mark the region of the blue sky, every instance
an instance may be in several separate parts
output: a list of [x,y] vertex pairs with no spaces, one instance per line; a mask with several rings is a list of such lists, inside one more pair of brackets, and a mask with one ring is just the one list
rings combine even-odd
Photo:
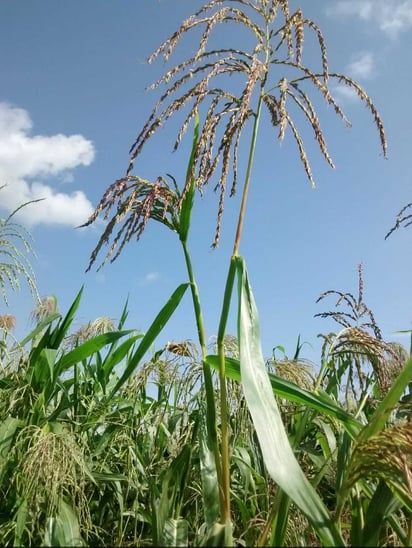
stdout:
[[[42,197],[45,201],[25,207],[19,218],[32,232],[37,258],[33,263],[41,295],[56,294],[61,312],[65,312],[83,283],[85,290],[75,327],[101,316],[119,317],[125,300],[129,296],[129,327],[145,331],[170,294],[186,277],[178,240],[161,226],[149,225],[140,242],[130,243],[116,263],[85,273],[89,257],[100,235],[102,224],[79,230],[74,228],[86,220],[108,185],[126,173],[129,149],[160,94],[145,89],[167,69],[161,59],[148,66],[145,58],[203,2],[189,0],[97,0],[62,2],[51,0],[2,0],[0,7],[0,184],[8,183],[0,194],[0,215],[4,217],[22,202]],[[412,116],[410,105],[412,33],[412,0],[312,0],[303,6],[305,15],[319,24],[328,45],[330,71],[350,74],[366,88],[384,120],[388,142],[388,159],[384,161],[371,115],[360,101],[337,84],[332,88],[353,125],[349,130],[320,99],[315,102],[336,169],[332,171],[322,158],[309,131],[303,131],[317,189],[311,190],[289,131],[281,145],[267,119],[260,130],[241,251],[246,260],[260,315],[264,355],[269,357],[274,346],[283,345],[291,356],[298,334],[313,347],[305,346],[304,356],[318,363],[320,343],[316,334],[337,329],[336,325],[313,315],[334,308],[333,300],[315,304],[317,297],[327,289],[357,292],[357,265],[363,262],[366,304],[372,309],[386,340],[399,340],[408,346],[408,338],[394,331],[411,328],[411,230],[401,229],[385,241],[384,236],[393,225],[398,211],[411,200],[411,170]],[[218,199],[210,185],[197,199],[190,243],[210,340],[216,334],[226,272],[233,243],[235,220],[241,193],[226,203],[220,248],[212,251]],[[137,163],[135,173],[148,179],[170,172],[178,178],[184,174],[190,134],[179,152],[171,154],[176,128],[166,125],[147,147]],[[197,339],[189,296],[159,338],[158,347],[170,340]],[[30,324],[28,317],[34,304],[24,284],[20,292],[11,295],[8,310],[1,303],[0,312],[17,315],[16,336],[23,336]],[[304,46],[304,61],[313,67],[319,66],[316,46],[308,34]],[[188,41],[180,52],[191,54],[198,43]],[[235,333],[234,321],[228,331]]]

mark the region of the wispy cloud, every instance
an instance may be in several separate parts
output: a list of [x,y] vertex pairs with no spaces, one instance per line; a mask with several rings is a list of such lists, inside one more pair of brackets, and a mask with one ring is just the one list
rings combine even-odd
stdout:
[[[345,69],[345,74],[358,81],[366,80],[372,78],[376,74],[374,58],[372,52],[365,52],[359,52],[353,56],[352,60]],[[354,88],[341,84],[333,86],[333,92],[339,101],[348,102],[353,102],[360,101],[359,96]]]
[[9,213],[22,204],[29,201],[44,198],[44,200],[24,208],[17,214],[28,225],[42,224],[76,226],[84,222],[94,209],[83,191],[75,191],[71,193],[60,192],[43,180],[52,176],[59,180],[62,176],[67,180],[72,169],[80,165],[88,165],[93,161],[95,151],[92,143],[81,135],[68,135],[59,134],[51,136],[31,135],[32,123],[29,114],[26,110],[0,102],[0,186],[6,185],[0,192],[0,206]]
[[371,52],[360,52],[354,56],[352,61],[348,66],[346,72],[347,74],[355,79],[368,79],[372,78],[375,74],[375,66],[374,57]]
[[145,280],[147,283],[151,283],[157,281],[160,277],[160,273],[155,271],[154,272],[150,272],[145,275]]
[[412,28],[412,0],[339,0],[328,7],[327,11],[329,15],[336,16],[356,17],[367,22],[374,24],[382,31],[389,35],[394,37],[402,32]]
[[338,84],[333,87],[333,95],[337,98],[339,102],[352,102],[361,101],[358,95],[354,89],[347,86],[343,84]]
[[106,282],[106,275],[104,273],[100,272],[98,272],[95,276],[96,281],[101,284],[105,284]]

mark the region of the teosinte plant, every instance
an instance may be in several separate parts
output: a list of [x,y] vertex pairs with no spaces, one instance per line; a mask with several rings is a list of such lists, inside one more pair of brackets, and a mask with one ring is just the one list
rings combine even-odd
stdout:
[[358,295],[356,296],[349,292],[344,292],[336,290],[327,290],[320,295],[316,302],[320,302],[327,297],[336,296],[335,310],[315,314],[315,317],[330,318],[344,328],[336,335],[325,337],[326,342],[330,344],[328,351],[329,357],[337,359],[346,365],[348,380],[346,390],[346,396],[351,390],[352,396],[356,396],[357,386],[363,391],[366,387],[367,372],[364,366],[371,366],[373,371],[373,380],[377,382],[377,387],[382,396],[387,392],[393,380],[403,366],[402,355],[396,345],[385,342],[382,337],[381,331],[370,308],[365,304],[364,297],[363,263],[358,265]]
[[2,297],[7,305],[8,303],[6,289],[8,285],[13,290],[20,288],[20,276],[25,279],[34,297],[39,301],[35,277],[28,255],[34,254],[31,235],[22,225],[15,222],[13,218],[21,209],[29,204],[41,200],[34,200],[23,204],[10,213],[6,218],[0,218],[0,285]]
[[[325,40],[320,29],[314,22],[304,17],[301,8],[290,14],[288,0],[212,0],[183,22],[179,29],[162,44],[149,58],[149,63],[161,55],[167,62],[182,37],[192,31],[203,29],[196,54],[170,69],[152,85],[151,90],[164,85],[166,89],[157,102],[130,150],[131,158],[125,177],[114,183],[103,196],[95,212],[86,224],[92,223],[100,212],[105,211],[107,219],[113,205],[122,198],[122,206],[112,218],[102,236],[95,252],[108,240],[116,224],[124,222],[129,226],[121,241],[126,242],[134,236],[140,237],[145,224],[131,226],[130,217],[136,217],[136,186],[141,179],[132,176],[133,167],[147,142],[165,122],[184,107],[189,106],[189,111],[180,128],[174,146],[177,149],[186,130],[200,108],[204,108],[204,115],[195,152],[193,166],[196,170],[196,185],[200,190],[218,173],[216,187],[220,192],[218,221],[214,245],[218,245],[228,175],[231,167],[233,175],[230,194],[235,194],[238,179],[237,162],[241,134],[248,121],[253,121],[255,128],[253,132],[251,152],[254,148],[261,109],[265,107],[281,142],[284,138],[286,130],[290,128],[298,146],[300,157],[310,182],[314,185],[313,175],[300,132],[292,117],[291,103],[298,107],[312,128],[320,149],[328,163],[334,168],[314,105],[305,86],[310,83],[345,122],[350,124],[331,92],[329,81],[333,79],[354,89],[372,113],[378,130],[384,154],[387,148],[382,120],[371,99],[359,84],[345,75],[329,72]],[[234,48],[206,49],[212,32],[219,23],[235,23],[255,38],[255,46],[250,52]],[[304,34],[307,29],[313,30],[318,40],[321,56],[321,71],[302,65]],[[242,90],[214,87],[214,81],[224,75],[228,76],[243,73],[245,82]],[[152,213],[146,202],[144,218],[146,222]],[[107,255],[112,254],[121,239],[117,237]],[[183,197],[191,184],[189,177],[182,192]],[[284,73],[290,74],[292,69],[296,70],[293,78],[286,78]],[[250,177],[251,161],[246,173]],[[158,180],[153,186],[160,190]]]
[[[261,113],[266,110],[281,142],[289,127],[297,145],[300,158],[309,181],[314,185],[313,175],[301,134],[294,117],[294,109],[300,111],[311,127],[321,152],[329,165],[333,165],[313,102],[309,94],[311,87],[319,93],[345,123],[350,123],[332,94],[329,84],[332,79],[353,89],[371,112],[378,130],[383,151],[386,156],[386,141],[382,122],[377,110],[367,94],[355,81],[344,75],[329,72],[325,40],[320,29],[312,20],[305,18],[301,9],[291,12],[289,0],[212,0],[201,7],[180,26],[149,58],[149,63],[161,55],[167,62],[184,35],[198,31],[198,48],[194,55],[172,67],[152,85],[152,89],[163,86],[164,90],[130,149],[131,158],[125,176],[114,183],[106,191],[86,225],[93,223],[101,212],[109,222],[91,256],[89,269],[104,244],[110,244],[106,259],[116,260],[127,242],[134,238],[139,239],[150,218],[161,222],[177,233],[184,250],[202,353],[207,404],[208,446],[214,456],[220,504],[220,524],[224,530],[221,543],[231,543],[228,415],[225,368],[225,332],[235,278],[238,277],[239,295],[238,334],[241,375],[246,398],[262,448],[263,455],[270,474],[307,516],[324,544],[341,544],[342,538],[331,522],[328,513],[302,473],[290,447],[270,385],[261,351],[257,312],[247,275],[244,261],[238,254]],[[206,354],[206,342],[199,296],[187,245],[190,216],[196,186],[200,190],[212,180],[219,193],[219,202],[214,247],[219,243],[228,178],[231,171],[230,195],[235,194],[238,183],[238,157],[242,133],[249,121],[252,125],[252,130],[237,227],[224,296],[217,340],[219,359],[221,448],[217,448],[216,422],[213,390]],[[150,138],[172,117],[185,108],[186,114],[176,137],[174,148],[178,148],[191,121],[195,120],[195,135],[186,178],[180,188],[173,179],[174,190],[162,176],[153,183],[132,174],[136,162]],[[254,43],[248,51],[234,47],[218,48],[211,44],[211,37],[214,30],[223,22],[249,34]],[[303,64],[303,43],[306,30],[314,33],[320,48],[320,68],[314,69]],[[228,79],[232,75],[242,76],[244,81],[239,88],[239,79]],[[213,526],[209,531],[216,543],[217,533]],[[185,289],[181,288],[175,302],[179,301]],[[118,232],[109,243],[114,229]],[[273,424],[269,437],[266,430]]]

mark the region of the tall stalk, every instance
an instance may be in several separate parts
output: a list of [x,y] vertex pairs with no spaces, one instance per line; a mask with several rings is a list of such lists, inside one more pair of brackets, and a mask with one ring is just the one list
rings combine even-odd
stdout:
[[238,255],[245,213],[257,138],[262,104],[264,92],[264,82],[262,82],[252,133],[249,150],[248,161],[237,225],[232,256],[230,260],[228,273],[227,277],[221,314],[219,324],[217,340],[217,347],[220,367],[219,371],[220,393],[222,449],[221,447],[222,459],[222,487],[224,494],[225,506],[222,518],[225,522],[230,520],[230,464],[228,418],[229,414],[228,407],[226,385],[225,356],[225,349],[224,340],[231,299],[235,277],[235,259]]
[[[305,18],[301,9],[291,12],[288,0],[211,0],[186,19],[174,33],[164,41],[150,57],[149,62],[160,56],[167,62],[183,36],[200,29],[199,45],[195,54],[171,68],[152,85],[152,89],[163,86],[164,90],[130,149],[130,161],[125,175],[108,188],[86,225],[91,224],[104,211],[107,220],[115,203],[117,208],[92,254],[89,269],[103,244],[107,244],[116,225],[120,226],[105,259],[115,260],[132,237],[139,239],[150,219],[160,222],[179,234],[185,257],[202,355],[207,407],[208,434],[213,448],[220,491],[220,521],[228,531],[231,524],[229,430],[224,341],[235,277],[240,283],[238,323],[246,339],[251,338],[262,362],[257,314],[244,263],[239,252],[262,106],[264,106],[281,142],[288,128],[296,143],[303,168],[313,187],[313,176],[300,131],[294,120],[296,109],[309,124],[322,154],[329,165],[334,168],[314,105],[307,91],[307,86],[312,86],[343,121],[349,123],[343,111],[331,93],[329,82],[333,79],[355,91],[371,112],[379,134],[383,151],[386,156],[386,141],[382,122],[377,110],[366,92],[353,80],[344,75],[329,73],[325,40],[321,31],[314,21]],[[187,245],[188,228],[195,186],[200,190],[218,175],[215,188],[220,193],[214,246],[218,246],[229,172],[233,174],[230,196],[237,190],[237,169],[239,145],[243,129],[254,118],[247,165],[232,254],[230,259],[219,323],[217,342],[219,361],[221,428],[221,454],[217,442],[216,417],[212,377],[206,361],[206,343],[200,299]],[[178,148],[188,127],[201,108],[204,114],[190,162],[191,168],[183,189],[172,191],[162,176],[152,183],[132,175],[135,163],[149,139],[174,115],[185,107],[189,107],[175,141],[174,149]],[[230,25],[234,23],[256,42],[249,52],[236,47],[207,49],[213,29],[223,23]],[[295,481],[292,492],[318,525],[316,514],[325,522],[324,538],[329,543],[340,538],[329,527],[327,513],[312,492],[307,500],[300,499],[299,484],[307,491],[303,475],[296,462],[292,468],[300,479]],[[305,30],[313,33],[320,49],[320,70],[316,71],[302,63]],[[245,79],[242,90],[225,88],[221,84],[235,81],[226,77],[234,74],[241,75]],[[286,453],[293,458],[287,437],[276,417],[275,422],[282,434]],[[249,353],[246,361],[253,366],[257,359]],[[310,509],[310,500],[318,507],[314,515]],[[265,375],[264,364],[256,373]],[[241,321],[251,326],[248,333]],[[283,67],[289,79],[279,73]],[[273,394],[267,386],[265,397]],[[182,232],[182,218],[187,222]],[[252,393],[256,388],[253,382],[250,387]],[[272,80],[265,91],[268,78]]]
[[[207,350],[204,323],[198,288],[194,274],[191,260],[186,240],[181,240],[189,279],[198,334],[198,338],[201,349],[203,373],[205,388],[207,408],[207,431],[212,443],[212,448],[214,455],[219,486],[222,485],[222,468],[220,464],[220,459],[217,436],[216,417],[216,412],[214,396],[213,380],[210,367],[206,363]],[[219,489],[219,495],[221,515],[224,515],[226,507],[225,494],[224,490]]]

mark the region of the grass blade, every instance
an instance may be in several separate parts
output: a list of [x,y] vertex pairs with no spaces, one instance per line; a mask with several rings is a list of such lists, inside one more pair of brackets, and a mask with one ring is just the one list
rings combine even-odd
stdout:
[[218,521],[220,508],[219,499],[218,478],[213,450],[210,441],[208,437],[206,412],[205,405],[201,402],[199,410],[200,415],[199,426],[199,440],[200,468],[202,483],[202,495],[206,526],[208,530],[212,528],[213,524]]
[[63,355],[63,356],[59,361],[57,365],[57,375],[59,375],[75,364],[80,362],[91,356],[99,351],[107,345],[111,344],[126,335],[133,331],[129,330],[127,331],[113,332],[109,332],[96,336]]
[[[326,394],[311,393],[295,384],[269,372],[268,376],[274,393],[279,397],[284,398],[292,402],[299,403],[331,417],[341,422],[345,429],[352,438],[356,437],[363,426],[361,423],[347,413],[340,407]],[[240,382],[241,378],[240,361],[234,358],[226,357],[225,360],[226,368],[225,372],[227,377]],[[218,371],[219,369],[219,355],[208,355],[205,362],[211,367]]]
[[[186,444],[171,464],[169,470],[167,471],[162,483],[162,489],[159,502],[154,504],[153,510],[154,516],[154,521],[156,524],[156,532],[155,543],[166,546],[174,546],[168,543],[165,534],[170,541],[170,535],[176,534],[176,530],[173,534],[173,524],[176,517],[180,519],[179,510],[181,506],[190,470],[192,452],[192,448],[190,444]],[[168,520],[174,520],[167,526],[166,524]]]
[[386,516],[392,513],[394,507],[396,510],[397,502],[392,492],[384,481],[381,480],[378,485],[368,506],[365,517],[365,523],[362,535],[361,544],[366,547],[369,546],[378,546],[382,527],[384,525]]
[[179,223],[180,229],[179,234],[181,242],[186,242],[188,237],[190,226],[191,215],[193,207],[194,197],[196,187],[195,178],[192,174],[195,155],[198,143],[199,133],[199,119],[198,114],[196,114],[192,148],[187,170],[185,184],[190,178],[190,185],[187,189],[181,204]]
[[169,547],[185,547],[189,545],[188,538],[188,521],[182,518],[177,519],[169,519],[165,522],[164,527],[164,531],[163,536],[164,546]]
[[81,538],[79,523],[76,515],[71,507],[60,498],[59,505],[59,512],[56,518],[49,518],[48,523],[48,527],[45,533],[45,546],[69,546],[78,547],[85,546]]
[[78,308],[82,296],[83,290],[83,286],[78,293],[69,310],[62,322],[56,328],[51,334],[49,347],[57,349],[60,345],[64,338],[67,334],[69,328],[74,318],[74,315]]
[[131,357],[123,374],[110,393],[110,399],[118,390],[130,377],[143,357],[149,349],[156,338],[160,333],[168,321],[179,304],[184,295],[186,290],[190,284],[188,283],[184,283],[177,288],[165,305],[158,314],[146,333],[143,337],[135,353]]
[[15,518],[15,533],[13,546],[15,547],[24,546],[24,534],[27,530],[26,526],[28,517],[28,505],[27,500],[25,497],[21,502],[16,513]]
[[249,283],[245,265],[243,258],[236,258],[239,295],[238,336],[240,350],[240,362],[242,383],[246,401],[256,430],[266,467],[271,477],[302,511],[311,523],[314,529],[325,546],[344,545],[344,541],[334,525],[328,512],[320,498],[303,473],[296,459],[288,439],[266,370],[261,347],[258,316],[255,302]]
[[37,325],[34,330],[33,330],[21,341],[16,345],[12,347],[11,351],[15,350],[18,346],[22,347],[32,340],[35,340],[38,335],[43,332],[45,328],[57,319],[61,318],[61,314],[57,313],[53,313],[46,318]]
[[385,397],[380,403],[369,421],[367,426],[361,432],[358,439],[358,443],[364,442],[372,436],[381,431],[384,427],[393,409],[400,399],[403,393],[412,379],[412,355],[411,355],[404,368],[394,382],[391,388]]

